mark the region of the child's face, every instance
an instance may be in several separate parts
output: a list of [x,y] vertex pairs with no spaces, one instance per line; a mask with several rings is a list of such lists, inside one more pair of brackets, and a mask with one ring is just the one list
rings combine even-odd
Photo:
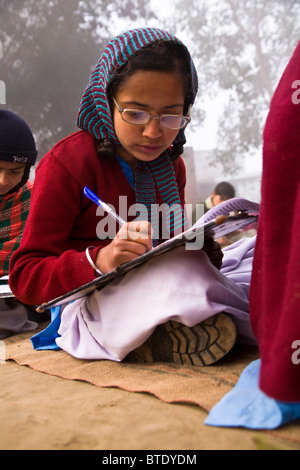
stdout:
[[21,182],[25,169],[25,165],[17,163],[8,162],[4,161],[0,161],[0,196],[4,196],[6,194],[10,191]]
[[[123,82],[114,98],[120,107],[130,109],[144,110],[155,116],[159,116],[163,114],[168,114],[183,115],[184,101],[184,96],[182,80],[178,74],[154,71],[144,71],[140,70]],[[120,142],[125,150],[118,149],[119,155],[130,164],[134,170],[136,159],[144,161],[152,161],[159,157],[174,141],[179,131],[178,129],[169,129],[162,126],[158,120],[153,119],[145,125],[136,125],[125,122],[122,118],[116,106],[114,108],[114,125],[116,134]]]
[[229,199],[227,198],[229,197],[219,195],[218,196],[214,190],[212,193],[212,198],[213,204],[214,206],[218,205],[223,202]]

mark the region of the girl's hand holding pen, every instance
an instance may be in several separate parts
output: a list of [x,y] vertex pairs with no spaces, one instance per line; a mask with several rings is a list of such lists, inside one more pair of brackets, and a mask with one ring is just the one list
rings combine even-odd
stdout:
[[96,260],[96,267],[104,274],[108,273],[115,269],[122,264],[134,260],[134,259],[152,249],[152,240],[151,236],[152,232],[152,228],[150,223],[146,221],[134,221],[126,223],[121,217],[117,215],[115,211],[103,201],[87,187],[84,187],[84,195],[93,202],[102,207],[116,220],[117,220],[121,227],[115,238],[113,240],[109,245],[99,250]]
[[104,274],[110,272],[115,269],[120,265],[133,260],[151,250],[152,248],[152,240],[151,238],[152,228],[150,223],[146,221],[133,221],[124,224],[120,229],[116,236],[109,245],[99,250],[96,260],[96,267]]

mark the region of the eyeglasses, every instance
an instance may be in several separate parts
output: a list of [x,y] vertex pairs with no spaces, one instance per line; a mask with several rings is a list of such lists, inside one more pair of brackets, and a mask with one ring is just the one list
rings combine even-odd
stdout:
[[155,116],[145,111],[134,109],[125,109],[119,106],[114,98],[112,98],[117,108],[120,113],[123,120],[128,123],[135,125],[145,125],[149,123],[153,119],[157,119],[163,127],[170,129],[182,129],[186,127],[189,123],[191,121],[191,117],[187,116],[179,115],[164,114],[160,116]]

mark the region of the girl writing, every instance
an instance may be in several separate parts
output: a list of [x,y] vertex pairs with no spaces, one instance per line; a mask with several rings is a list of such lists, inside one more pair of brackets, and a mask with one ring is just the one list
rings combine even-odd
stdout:
[[[180,225],[184,225],[183,208],[184,204],[185,168],[181,156],[185,139],[184,130],[190,120],[190,109],[197,94],[197,76],[194,64],[186,47],[174,36],[168,32],[152,28],[144,28],[124,33],[109,43],[96,66],[82,99],[78,116],[78,125],[81,130],[58,143],[42,160],[37,170],[31,211],[21,247],[12,259],[11,286],[16,295],[27,304],[41,304],[91,281],[97,276],[104,274],[150,250],[153,244],[160,243],[161,228],[156,226],[158,221],[151,219],[151,206],[164,204],[170,215],[170,236]],[[120,198],[126,196],[127,205],[141,204],[147,209],[143,220],[132,221],[134,216],[115,233],[107,234],[105,241],[96,235],[96,228],[99,221],[95,207],[82,193],[86,185],[119,213]],[[209,358],[213,362],[227,353],[234,344],[236,333],[235,325],[229,316],[212,319],[217,338],[222,337],[222,324],[226,322],[226,347],[219,347],[219,353]],[[222,276],[213,264],[220,268],[222,257],[221,250],[212,243],[205,248],[211,261],[203,252],[205,269],[217,271],[217,275]],[[88,349],[94,358],[113,358],[113,354],[91,353],[91,339],[79,332],[79,349],[86,340]],[[135,342],[122,350],[121,356],[135,348]],[[80,331],[69,323],[66,330],[76,332]],[[146,334],[155,328],[155,322],[164,323],[156,319]],[[136,330],[129,319],[127,328]],[[67,325],[62,314],[62,329]],[[212,317],[213,313],[208,311],[205,318]],[[197,337],[204,332],[200,327]],[[176,210],[170,213],[175,204]],[[219,306],[215,313],[221,311]],[[188,336],[190,329],[186,328]]]

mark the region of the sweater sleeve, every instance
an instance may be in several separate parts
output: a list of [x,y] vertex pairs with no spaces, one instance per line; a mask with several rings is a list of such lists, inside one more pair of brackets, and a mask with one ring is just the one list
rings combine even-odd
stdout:
[[[80,211],[82,189],[77,181],[72,178],[64,166],[54,158],[51,158],[51,165],[49,159],[42,163],[37,172],[32,195],[30,212],[20,247],[11,259],[10,270],[10,286],[16,297],[24,303],[30,305],[36,305],[48,301],[91,281],[96,277],[85,255],[85,250],[70,249],[70,234]],[[90,250],[91,257],[95,258],[98,248]],[[86,247],[90,245],[87,240]]]
[[300,228],[300,132],[300,97],[300,42],[282,77],[274,94],[264,132],[262,198],[250,293],[250,316],[252,327],[258,341],[261,355],[260,386],[264,393],[277,400],[289,402],[300,402],[300,368],[291,359],[293,351],[292,344],[300,338],[300,250],[299,242]]
[[[83,196],[83,189],[85,185],[108,197],[107,202],[111,203],[117,208],[117,200],[120,194],[126,193],[126,189],[120,178],[121,170],[115,175],[116,167],[103,169],[95,156],[94,160],[87,143],[87,150],[81,142],[81,152],[88,152],[88,157],[76,158],[76,151],[75,144],[81,139],[87,137],[82,134],[53,149],[42,160],[37,171],[31,201],[30,211],[20,247],[11,259],[10,270],[10,286],[16,297],[24,303],[30,305],[42,304],[79,287],[95,279],[95,274],[86,257],[85,251],[88,246],[96,247],[89,250],[91,257],[95,261],[98,250],[110,242],[109,238],[101,241],[97,236],[96,229],[98,221],[96,215],[96,207]],[[184,161],[180,158],[174,165],[181,200],[184,205],[185,172]],[[87,171],[87,165],[94,168],[94,171]],[[130,198],[128,204],[135,203]]]

